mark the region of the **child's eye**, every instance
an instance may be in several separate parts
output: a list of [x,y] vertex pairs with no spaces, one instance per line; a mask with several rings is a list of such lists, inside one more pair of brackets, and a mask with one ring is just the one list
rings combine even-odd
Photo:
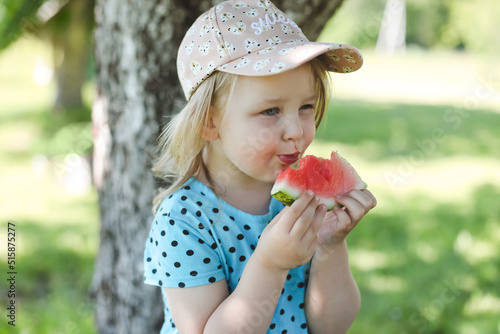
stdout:
[[314,109],[314,105],[310,104],[308,104],[301,107],[302,110],[307,109]]
[[266,110],[265,110],[261,112],[261,113],[265,115],[272,116],[279,114],[279,109],[277,108],[271,108]]

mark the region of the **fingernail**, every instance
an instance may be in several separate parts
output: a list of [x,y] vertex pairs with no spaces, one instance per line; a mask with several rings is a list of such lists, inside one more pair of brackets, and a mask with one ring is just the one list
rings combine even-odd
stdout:
[[335,198],[340,199],[344,198],[343,197],[343,195],[339,195]]
[[306,192],[307,196],[313,196],[313,191],[311,190],[309,190]]

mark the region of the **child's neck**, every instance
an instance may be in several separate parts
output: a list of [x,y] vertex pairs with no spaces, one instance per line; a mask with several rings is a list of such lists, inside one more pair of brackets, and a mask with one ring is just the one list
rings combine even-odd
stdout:
[[237,209],[250,214],[257,215],[263,215],[269,213],[269,206],[271,199],[270,193],[272,187],[272,183],[262,183],[258,182],[246,183],[241,180],[231,179],[231,186],[222,186],[223,181],[212,178],[209,180],[204,170],[201,170],[196,177],[201,182],[214,187],[218,197]]

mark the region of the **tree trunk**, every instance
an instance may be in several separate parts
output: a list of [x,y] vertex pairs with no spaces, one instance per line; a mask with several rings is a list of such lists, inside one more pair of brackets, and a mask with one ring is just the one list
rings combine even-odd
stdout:
[[[159,288],[143,284],[143,250],[152,219],[151,205],[156,183],[150,170],[157,137],[168,116],[178,111],[184,99],[177,77],[175,63],[177,48],[188,28],[201,13],[220,1],[153,0],[148,1],[138,0],[121,1],[97,0],[95,12],[96,17],[95,50],[97,77],[97,96],[93,108],[94,160],[94,181],[98,190],[101,219],[100,246],[96,261],[91,293],[96,302],[96,326],[99,333],[157,333],[163,321],[163,305]],[[328,20],[342,1],[318,0],[273,2],[286,11],[302,27],[310,39],[316,39],[322,25]]]
[[406,0],[387,0],[385,7],[384,14],[377,41],[376,48],[377,53],[391,56],[395,54],[400,54],[405,52],[406,44],[405,40],[406,32]]

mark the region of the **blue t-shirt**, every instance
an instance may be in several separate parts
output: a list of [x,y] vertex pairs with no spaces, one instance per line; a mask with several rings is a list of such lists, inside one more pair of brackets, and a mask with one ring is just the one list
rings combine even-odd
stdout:
[[[261,233],[267,225],[284,207],[280,202],[272,198],[267,215],[252,215],[236,209],[217,197],[214,192],[197,179],[191,178],[181,189],[164,199],[154,219],[144,252],[145,283],[162,287],[171,287],[182,288],[210,284],[226,278],[229,294],[235,289],[243,272],[245,265],[255,249]],[[307,327],[304,306],[305,289],[307,282],[308,264],[290,270],[273,317],[268,333],[307,333]],[[160,334],[178,334],[165,297],[161,288],[165,307],[165,320]]]

